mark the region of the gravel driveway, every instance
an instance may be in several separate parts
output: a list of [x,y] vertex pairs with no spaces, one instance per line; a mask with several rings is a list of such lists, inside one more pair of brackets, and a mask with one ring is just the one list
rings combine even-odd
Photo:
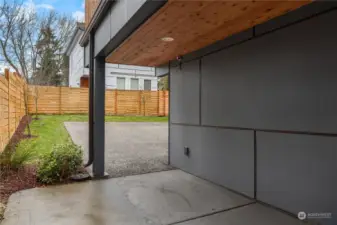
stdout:
[[[106,171],[110,177],[117,177],[154,172],[172,169],[167,165],[168,161],[168,123],[128,122],[109,122],[105,124],[105,163]],[[74,142],[84,148],[84,161],[87,162],[88,152],[88,123],[84,122],[65,122],[65,126]]]

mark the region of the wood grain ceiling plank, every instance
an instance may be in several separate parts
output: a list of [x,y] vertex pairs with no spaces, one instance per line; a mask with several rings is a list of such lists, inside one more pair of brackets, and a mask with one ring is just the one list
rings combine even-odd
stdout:
[[[146,55],[147,52],[151,54],[157,51],[150,51],[150,48],[161,48],[169,47],[161,41],[162,37],[168,36],[172,37],[177,40],[170,44],[170,49],[175,46],[179,43],[179,39],[183,38],[188,41],[192,38],[189,37],[197,34],[195,30],[203,31],[203,30],[212,28],[211,24],[204,23],[199,19],[206,17],[202,15],[204,11],[205,12],[213,11],[219,7],[219,5],[230,5],[234,4],[238,8],[242,5],[249,5],[251,2],[248,1],[236,3],[235,2],[203,1],[175,1],[175,3],[180,3],[176,5],[172,4],[170,7],[177,6],[172,10],[166,11],[166,17],[169,17],[171,19],[162,22],[153,20],[153,24],[160,24],[158,25],[164,29],[153,29],[153,32],[149,32],[150,37],[143,37],[143,43],[137,42],[137,47],[133,46],[131,49],[131,53],[125,48],[124,54],[121,56],[123,61],[133,61],[133,58],[138,56],[140,54]],[[236,14],[238,12],[234,12],[230,13],[224,14],[226,18]],[[216,21],[223,21],[219,17]],[[156,56],[152,54],[151,58]],[[182,10],[183,7],[186,10]]]
[[[224,24],[231,24],[236,20],[250,11],[254,11],[258,8],[264,8],[269,7],[275,4],[275,2],[257,2],[255,3],[251,1],[241,1],[237,2],[212,2],[208,7],[203,10],[199,10],[187,17],[185,17],[184,24],[176,24],[172,29],[176,31],[171,36],[176,39],[168,46],[161,43],[164,43],[160,40],[160,36],[150,43],[152,45],[141,46],[136,50],[143,52],[142,58],[139,57],[136,61],[137,54],[133,54],[132,57],[124,58],[122,60],[134,63],[138,63],[143,60],[147,61],[148,63],[152,63],[153,59],[158,60],[163,54],[172,56],[172,54],[168,54],[168,51],[173,52],[179,52],[175,55],[183,55],[191,51],[190,49],[185,46],[189,44],[194,45],[198,43],[198,37],[206,33],[212,38],[212,42],[215,42],[214,35],[209,33],[217,29]],[[209,44],[209,41],[205,42]]]
[[[126,55],[127,55],[128,51],[134,51],[135,45],[137,42],[137,46],[145,43],[149,42],[149,38],[153,38],[153,34],[159,31],[159,29],[158,28],[162,26],[164,21],[168,20],[172,23],[174,23],[174,20],[168,19],[170,15],[174,12],[185,13],[181,10],[181,5],[185,4],[183,3],[185,2],[176,2],[171,0],[162,7],[159,11],[155,13],[153,17],[144,24],[141,29],[136,30],[128,39],[121,44],[122,47],[123,45],[123,51],[118,53],[120,54],[122,58]],[[119,51],[119,48],[113,52],[114,54]],[[130,43],[131,39],[133,41]]]
[[261,5],[260,7],[254,8],[254,12],[257,12],[254,15],[246,14],[240,18],[235,21],[229,21],[223,24],[223,25],[212,31],[211,30],[212,35],[206,34],[202,36],[198,37],[192,41],[185,43],[185,47],[186,51],[192,51],[195,45],[202,46],[207,46],[210,42],[214,42],[219,41],[234,34],[248,29],[271,19],[272,18],[279,16],[303,5],[309,3],[309,1],[306,3],[302,2],[291,2],[278,2],[277,5],[272,6],[267,4],[265,5]]
[[[310,3],[310,1],[212,1],[187,1],[171,0],[163,7],[140,28],[136,31],[107,58],[107,62],[141,65],[157,66],[175,58],[178,55],[183,55],[201,48],[239,32],[295,9],[306,4]],[[175,39],[173,42],[162,42],[161,37],[169,36]]]
[[[169,3],[166,3],[163,7],[158,10],[154,15],[141,26],[141,29],[137,29],[134,33],[131,34],[129,38],[128,38],[112,52],[115,54],[123,54],[127,49],[131,47],[133,42],[139,42],[148,32],[152,30],[151,26],[152,27],[153,26],[152,21],[156,20],[157,17],[162,15],[166,12],[165,11],[169,5]],[[137,35],[134,34],[137,32]],[[110,56],[112,54],[111,52]],[[132,42],[131,44],[129,43]]]
[[[178,1],[170,1],[170,5],[166,7],[164,11],[152,21],[152,26],[144,29],[145,33],[140,33],[137,31],[129,38],[136,37],[131,45],[124,45],[123,52],[120,57],[126,61],[130,59],[126,58],[132,56],[136,52],[146,52],[149,45],[153,45],[158,44],[158,42],[154,43],[156,40],[166,36],[172,36],[174,31],[174,27],[178,25],[183,23],[190,14],[190,13],[194,13],[205,8],[209,4],[211,4],[211,2],[196,1],[192,2]],[[182,8],[186,8],[186,10],[181,10]],[[134,45],[135,42],[138,45]]]

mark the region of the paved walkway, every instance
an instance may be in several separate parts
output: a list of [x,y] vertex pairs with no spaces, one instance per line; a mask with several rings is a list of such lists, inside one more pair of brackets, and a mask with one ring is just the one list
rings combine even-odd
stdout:
[[2,225],[114,225],[171,225],[175,224],[184,225],[282,225],[303,225],[299,220],[276,210],[256,203],[249,199],[229,191],[226,189],[186,173],[179,170],[168,171],[148,174],[81,183],[32,189],[18,192],[10,197],[4,220]]
[[[106,172],[112,177],[116,177],[162,171],[171,169],[168,165],[168,123],[128,122],[109,122],[105,124],[105,156]],[[84,122],[66,122],[65,126],[74,142],[84,148],[85,157],[84,157],[87,162],[88,144],[88,123]]]

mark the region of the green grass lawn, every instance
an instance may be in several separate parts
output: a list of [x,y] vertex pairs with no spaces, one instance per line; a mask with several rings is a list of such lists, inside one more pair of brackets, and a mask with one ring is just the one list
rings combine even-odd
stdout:
[[[42,155],[51,151],[53,145],[58,144],[62,144],[71,141],[69,134],[65,128],[63,123],[68,121],[77,122],[84,122],[88,121],[88,115],[40,115],[38,120],[33,120],[30,125],[32,135],[38,136],[37,137],[30,139],[23,140],[18,144],[17,149],[18,150],[25,148],[25,149],[29,149],[36,154],[37,157]],[[165,122],[169,121],[167,117],[153,117],[131,116],[106,116],[105,119],[106,122]]]

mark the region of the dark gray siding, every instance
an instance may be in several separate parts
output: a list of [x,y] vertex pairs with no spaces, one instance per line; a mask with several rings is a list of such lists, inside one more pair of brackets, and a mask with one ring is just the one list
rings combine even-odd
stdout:
[[[337,206],[336,184],[337,180],[337,48],[337,28],[333,21],[337,21],[337,10],[331,10],[331,2],[324,6],[314,3],[303,11],[285,17],[256,27],[249,38],[250,30],[238,37],[238,42],[227,46],[225,41],[185,57],[181,66],[176,62],[171,63],[170,73],[171,79],[171,106],[170,156],[171,164],[186,171],[250,196],[254,196],[255,191],[256,199],[295,214],[299,211],[314,212],[334,212],[333,219],[324,219],[320,221],[323,225],[337,224],[336,210]],[[184,145],[191,149],[190,157],[184,156]],[[302,21],[296,21],[296,14],[299,20],[310,17]],[[196,59],[202,53],[207,54]],[[221,47],[216,51],[216,45]],[[285,25],[285,27],[272,31]]]
[[126,0],[122,0],[124,1],[117,1],[112,7],[110,14],[111,14],[110,18],[111,30],[111,38],[115,36],[119,30],[123,27],[127,20],[127,4]]
[[296,214],[301,211],[308,212],[331,212],[337,216],[337,196],[336,192],[337,188],[337,137],[333,137],[293,134],[285,134],[262,132],[257,132],[257,199],[268,203]]
[[[254,136],[253,131],[230,130],[204,127],[192,126],[172,125],[171,130],[171,148],[175,150],[171,152],[171,159],[172,165],[186,171],[232,189],[254,198]],[[184,155],[184,147],[190,148],[190,157]]]
[[171,76],[171,81],[173,85],[170,87],[171,95],[171,101],[175,103],[171,107],[170,118],[172,123],[178,123],[199,124],[199,92],[200,74],[195,72],[199,70],[199,61],[196,60],[189,63],[185,63],[181,67],[172,67],[171,70],[172,78]]
[[337,12],[331,12],[325,15],[282,29],[220,52],[202,58],[202,123],[206,125],[216,125],[259,129],[305,131],[325,133],[337,133],[337,79],[336,59],[337,55],[337,30],[335,25],[327,21],[337,21]]
[[[109,41],[111,36],[110,37],[111,33],[110,27],[111,25],[110,14],[110,10],[105,16],[102,22],[95,33],[95,47],[94,52],[95,50],[95,55],[99,54],[99,53],[105,46]],[[117,5],[122,4],[118,1]],[[122,0],[121,2],[123,2]]]
[[88,43],[84,48],[84,67],[89,67],[90,59],[90,43]]
[[332,9],[333,7],[337,7],[337,2],[335,1],[317,1],[309,5],[304,6],[295,11],[266,22],[257,26],[256,25],[255,31],[256,35],[258,35],[269,32],[273,30],[299,21],[316,15],[322,12]]
[[120,0],[118,1],[114,1],[110,10],[106,14],[103,20],[97,30],[95,34],[95,55],[99,54],[108,43],[111,39],[115,37],[130,19],[141,7],[141,6],[145,4],[146,0]]
[[169,65],[167,64],[165,65],[163,65],[155,68],[155,73],[157,77],[160,77],[165,76],[169,74]]

